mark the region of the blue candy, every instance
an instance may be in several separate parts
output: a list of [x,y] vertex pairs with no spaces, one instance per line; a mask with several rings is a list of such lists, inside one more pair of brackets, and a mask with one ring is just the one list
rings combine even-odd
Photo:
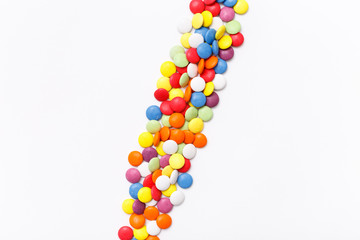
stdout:
[[225,0],[223,4],[228,7],[232,7],[239,1],[237,0]]
[[140,183],[135,183],[131,185],[130,185],[129,189],[129,193],[132,198],[137,199],[138,199],[138,194],[139,190],[144,186]]
[[222,3],[226,0],[217,0],[218,3]]
[[201,43],[197,48],[197,52],[200,58],[206,59],[210,57],[212,54],[212,50],[211,46],[207,43]]
[[201,27],[201,28],[195,30],[195,33],[199,33],[200,34],[205,38],[206,35],[209,29],[205,27]]
[[209,30],[208,30],[204,38],[205,40],[208,44],[212,44],[215,39],[216,31],[215,29],[211,29]]
[[216,74],[220,74],[224,73],[227,69],[227,62],[224,60],[220,58],[219,57],[218,62],[214,69]]
[[193,183],[193,179],[191,175],[187,173],[182,173],[184,174],[179,175],[177,182],[180,187],[184,189],[186,189],[190,187]]
[[216,40],[214,40],[212,44],[212,50],[214,55],[217,56],[219,54],[219,50],[218,41]]
[[205,97],[204,93],[200,92],[195,92],[193,93],[192,93],[190,101],[195,107],[201,107],[205,105],[206,101],[206,95]]
[[153,106],[149,106],[146,111],[146,115],[149,120],[160,120],[162,116],[162,113],[159,107],[155,105],[151,105]]

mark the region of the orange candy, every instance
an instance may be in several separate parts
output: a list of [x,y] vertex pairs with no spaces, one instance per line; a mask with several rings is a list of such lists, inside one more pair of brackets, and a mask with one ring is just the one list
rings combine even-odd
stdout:
[[134,166],[139,166],[143,161],[143,157],[141,153],[137,151],[132,151],[128,156],[128,160],[131,165]]
[[160,142],[160,132],[156,132],[154,138],[153,146],[154,144],[154,146],[158,146]]
[[151,221],[151,220],[155,220],[157,219],[159,215],[159,211],[156,207],[152,206],[149,206],[145,209],[144,214],[145,218]]
[[184,100],[187,102],[189,102],[191,98],[192,90],[190,86],[190,83],[189,85],[185,90],[184,96]]
[[161,141],[165,141],[169,139],[170,134],[170,130],[169,127],[164,126],[164,127],[161,128],[160,133]]
[[218,58],[216,56],[212,56],[206,60],[205,63],[205,67],[206,69],[210,69],[214,68],[217,64],[218,62]]
[[184,125],[185,121],[185,117],[180,113],[174,113],[170,115],[169,121],[170,125],[175,128],[180,128]]
[[184,142],[185,144],[189,144],[193,143],[194,139],[195,138],[193,133],[192,132],[188,130],[185,130],[183,131],[185,136]]
[[134,214],[131,215],[129,219],[130,224],[133,228],[138,229],[142,228],[145,224],[145,217],[142,215],[138,215],[134,213]]
[[147,240],[160,240],[160,238],[156,236],[150,236],[152,235],[148,236],[149,237],[145,239]]
[[198,64],[198,70],[199,74],[202,74],[204,69],[205,64],[205,60],[203,59],[201,59]]
[[152,175],[152,181],[155,183],[158,177],[162,175],[162,170],[158,169],[159,170],[155,170]]
[[181,144],[184,140],[185,139],[185,135],[183,131],[179,129],[171,129],[170,140],[174,140],[177,144]]
[[170,227],[172,223],[172,221],[171,217],[167,214],[161,214],[161,216],[160,214],[156,220],[158,227],[162,229],[166,229]]
[[202,148],[202,147],[206,146],[207,142],[207,139],[205,135],[201,133],[196,133],[198,134],[195,134],[193,145],[198,148]]

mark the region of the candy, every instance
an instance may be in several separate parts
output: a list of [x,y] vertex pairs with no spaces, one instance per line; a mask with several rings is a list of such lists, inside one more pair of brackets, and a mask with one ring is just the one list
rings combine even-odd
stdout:
[[180,169],[177,170],[182,173],[186,172],[190,169],[191,165],[191,163],[189,159],[185,159],[185,163],[183,167]]
[[227,23],[226,22],[225,28],[226,26],[226,32],[229,34],[236,34],[240,32],[241,28],[241,26],[239,22],[235,20],[233,20],[231,21]]
[[169,165],[169,161],[170,155],[165,155],[161,157],[160,162],[160,166],[163,168]]
[[138,166],[138,169],[142,177],[146,177],[147,175],[151,174],[150,170],[148,168],[148,164],[150,163],[146,162],[143,162],[142,164]]
[[146,126],[146,130],[151,133],[154,134],[160,130],[161,129],[161,125],[158,121],[154,120],[152,120],[148,122]]
[[189,121],[194,118],[198,116],[198,111],[195,107],[191,107],[186,111],[185,115],[185,119],[188,121]]
[[218,29],[216,33],[215,38],[217,40],[221,39],[224,35],[226,31],[226,27],[224,25],[222,26]]
[[165,77],[169,77],[176,72],[176,67],[174,63],[169,61],[164,62],[161,66],[160,69],[161,74]]
[[171,88],[170,82],[168,77],[162,77],[158,79],[157,82],[157,88],[162,88],[168,91],[170,91],[172,87]]
[[172,154],[177,152],[178,148],[178,144],[173,140],[169,140],[165,141],[163,145],[163,149],[166,154]]
[[220,17],[214,17],[213,20],[212,25],[209,27],[217,31],[222,25],[223,27],[223,22]]
[[163,115],[162,120],[161,118],[161,122],[164,126],[171,127],[170,122],[169,124],[169,120],[170,116],[168,115]]
[[180,112],[184,111],[185,108],[187,104],[186,103],[184,99],[180,97],[177,97],[173,98],[170,102],[170,106],[173,111],[176,112],[180,113]]
[[138,192],[138,198],[141,202],[146,203],[150,202],[152,199],[151,193],[151,189],[147,187],[145,187],[141,188]]
[[190,2],[190,6],[189,6],[192,13],[194,14],[203,12],[205,8],[205,4],[200,0],[193,0]]
[[176,191],[177,187],[176,189],[176,185],[172,184],[167,190],[163,191],[162,192],[163,195],[167,197],[170,197],[172,193]]
[[205,96],[208,96],[212,94],[214,90],[214,86],[213,82],[207,82],[205,88],[203,92]]
[[145,224],[145,217],[143,215],[133,214],[132,214],[129,219],[130,224],[133,228],[138,229],[142,228]]
[[221,59],[219,59],[217,64],[215,68],[214,69],[216,74],[221,74],[225,72],[226,72],[227,68],[227,64],[226,61],[225,61]]
[[158,201],[161,199],[162,194],[160,190],[155,186],[154,185],[151,189],[151,193],[153,200]]
[[228,49],[232,44],[232,40],[230,36],[228,35],[224,35],[218,42],[219,48],[222,49]]
[[202,27],[203,23],[204,23],[204,19],[202,14],[198,13],[197,13],[195,14],[194,15],[192,21],[192,25],[194,29],[198,29],[198,28]]
[[206,81],[204,82],[209,82],[213,80],[215,76],[215,70],[211,69],[205,69],[201,75],[200,76]]
[[[179,82],[181,75],[180,73],[174,73],[170,78],[169,80],[172,87],[173,88],[179,88],[181,87],[179,83]],[[170,93],[169,96],[170,98]]]
[[180,97],[183,98],[184,96],[184,95],[183,91],[179,88],[174,88],[170,90],[169,95],[169,99],[171,100],[176,97]]
[[196,118],[192,119],[189,123],[189,130],[194,133],[198,133],[202,131],[204,126],[203,120],[200,118]]
[[122,208],[124,212],[128,214],[132,214],[133,212],[133,205],[135,200],[133,199],[127,199],[123,201]]
[[136,199],[134,202],[132,207],[135,214],[143,214],[143,213],[145,209],[145,205],[146,207],[145,203],[141,202],[140,200]]
[[207,106],[203,106],[203,107],[199,109],[199,118],[200,118],[205,122],[206,122],[211,120],[213,116],[213,112],[211,108]]
[[194,92],[191,97],[191,100],[190,100],[192,104],[196,107],[200,107],[204,106],[207,100],[207,97],[201,92]]
[[161,213],[168,213],[172,210],[173,206],[171,203],[169,198],[161,198],[158,203],[157,205],[158,209]]
[[223,4],[227,7],[232,7],[239,1],[237,0],[225,0]]
[[185,196],[181,191],[177,190],[178,191],[173,192],[171,196],[170,197],[170,202],[175,206],[181,205],[184,201],[185,200]]
[[157,208],[155,207],[150,206],[146,208],[144,212],[144,215],[146,219],[151,221],[152,220],[156,220],[159,215],[159,212]]
[[[181,87],[185,87],[188,83],[190,79],[188,73],[183,73],[181,76],[180,81],[179,79],[179,83]],[[196,51],[196,55],[198,56],[197,53]],[[197,51],[195,49],[193,50]]]
[[192,78],[196,77],[198,73],[197,65],[195,64],[190,63],[187,67],[187,72],[189,77]]
[[216,2],[216,0],[204,0],[204,2],[206,5],[210,5]]
[[171,115],[173,112],[173,111],[170,106],[170,101],[165,101],[160,104],[160,109],[161,111],[164,115],[162,117],[163,119],[165,115]]
[[179,53],[175,55],[174,60],[175,65],[179,67],[186,67],[189,63],[189,62],[186,57],[185,53]]
[[190,19],[186,18],[182,18],[179,22],[177,28],[179,32],[183,34],[186,33],[190,32],[192,29],[192,21]]
[[213,17],[214,17],[218,16],[221,10],[220,4],[219,4],[215,2],[214,4],[207,4],[205,8],[205,10],[209,11],[209,13],[210,11]]
[[208,44],[212,44],[215,39],[216,30],[215,29],[211,29],[208,31],[207,32],[204,38],[205,40]]
[[118,237],[119,235],[120,240],[131,240],[133,237],[133,231],[130,227],[126,226],[122,227],[121,227],[118,232]]
[[140,183],[136,183],[132,184],[129,188],[129,193],[132,198],[137,199],[138,199],[138,194],[139,190],[144,186]]
[[244,0],[237,0],[239,1],[235,4],[234,9],[237,14],[245,14],[248,10],[249,6],[247,2]]
[[160,176],[162,175],[162,170],[158,169],[159,170],[155,170],[152,175],[152,180],[155,186],[156,179]]
[[168,91],[166,89],[162,88],[158,88],[154,93],[154,97],[159,101],[164,101],[168,99],[169,95]]
[[149,106],[146,111],[146,117],[150,120],[160,120],[162,115],[161,111],[159,107],[155,105],[151,105],[153,106]]
[[150,235],[155,236],[159,234],[160,234],[161,230],[158,226],[156,222],[157,221],[149,221],[147,224],[147,231]]
[[187,173],[182,173],[184,174],[179,175],[178,180],[178,184],[181,188],[185,189],[189,188],[192,184],[193,183],[193,179],[191,175]]
[[179,169],[183,167],[185,163],[185,159],[184,158],[181,154],[176,153],[170,156],[172,157],[169,158],[169,162],[170,166],[174,169]]
[[196,135],[195,133],[193,144],[196,148],[201,148],[205,147],[207,143],[207,139],[205,135],[201,133],[197,133]]
[[213,108],[214,107],[219,103],[219,98],[217,93],[215,92],[213,92],[210,96],[206,97],[206,106]]
[[[198,54],[197,53],[197,49],[195,48],[191,48],[187,50],[186,55],[187,58],[190,63],[194,63],[195,64],[199,62],[200,60],[200,58]],[[181,86],[186,86],[186,85],[188,81],[188,79],[185,85],[184,83],[182,84],[180,83]],[[186,74],[188,73],[184,73],[183,75]]]
[[193,159],[195,156],[197,151],[195,146],[192,144],[189,144],[185,145],[185,146],[183,150],[183,156],[188,159]]
[[131,183],[138,183],[140,181],[141,177],[141,175],[138,169],[134,168],[131,168],[127,170],[126,175],[126,179]]
[[184,48],[190,48],[189,39],[192,34],[190,33],[186,33],[184,34],[183,34],[180,40],[181,43]]
[[160,162],[159,158],[155,157],[151,159],[148,165],[148,167],[150,171],[150,172],[154,172],[154,171],[159,169],[160,167]]
[[236,34],[230,35],[232,39],[232,46],[236,46],[234,47],[241,46],[243,44],[244,40],[244,37],[243,36],[240,32]]
[[216,40],[214,40],[212,44],[212,49],[213,53],[215,56],[218,55],[219,51],[218,41]]
[[184,143],[187,144],[192,143],[194,140],[194,135],[191,131],[187,130],[185,131],[183,131],[185,135]]
[[211,12],[206,10],[201,13],[203,18],[203,25],[204,27],[208,27],[212,24],[213,16]]
[[195,30],[195,33],[200,34],[204,37],[202,38],[205,38],[205,36],[209,30],[207,27],[202,27],[200,28]]
[[152,179],[152,174],[149,174],[149,175],[145,177],[142,184],[143,184],[143,187],[147,187],[151,189],[155,184]]
[[189,43],[190,47],[195,48],[197,48],[200,44],[204,42],[204,37],[199,33],[195,33],[191,35],[189,39]]
[[128,156],[128,160],[131,165],[134,166],[139,166],[143,161],[143,157],[141,153],[137,151],[132,151]]
[[207,43],[201,43],[197,48],[197,52],[199,56],[200,57],[204,59],[205,59],[209,58],[212,54],[212,50],[211,46]]
[[191,86],[192,90],[196,92],[200,92],[204,90],[205,86],[205,82],[203,78],[199,77],[194,77],[196,78],[193,78],[191,82]]
[[235,12],[233,8],[229,7],[223,7],[220,12],[220,15],[219,16],[222,21],[227,22],[228,22],[234,19],[235,15]]
[[164,167],[163,172],[162,170],[162,175],[164,175],[170,178],[171,175],[174,170],[169,164],[168,166]]
[[179,129],[171,129],[171,134],[169,139],[174,141],[178,144],[180,144],[184,141],[185,137],[185,135],[183,131]]
[[170,178],[170,184],[174,184],[178,181],[177,180],[179,173],[177,170],[175,170],[171,173]]
[[[170,56],[173,60],[175,56],[175,55],[179,53],[185,53],[185,51],[183,47],[179,45],[176,45],[172,47],[170,51]],[[191,25],[191,22],[190,23]]]
[[156,221],[158,226],[162,229],[166,229],[170,227],[172,223],[172,218],[167,214],[160,214],[157,219]]
[[234,51],[232,47],[227,48],[229,49],[221,49],[219,52],[219,57],[224,60],[227,61],[233,58],[234,54]]
[[144,160],[144,161],[148,162],[153,158],[158,156],[157,150],[152,147],[149,147],[145,148],[142,152],[142,156]]
[[164,142],[160,142],[157,148],[156,149],[159,155],[162,156],[166,155],[165,151],[164,153],[162,146],[163,147]]
[[138,229],[134,229],[133,234],[134,232],[134,237],[138,240],[145,240],[149,235],[147,231],[147,227],[145,226],[141,227],[143,228]]
[[184,116],[180,113],[174,113],[170,115],[169,121],[170,125],[175,128],[179,128],[183,126],[185,122],[185,120]]
[[168,176],[163,175],[159,177],[158,178],[156,181],[155,185],[158,190],[163,191],[167,190],[170,186],[170,180]]
[[147,205],[145,206],[153,206],[157,205],[157,202],[159,202],[153,199],[149,202],[145,204]]
[[206,69],[210,69],[214,68],[217,64],[218,62],[218,58],[216,56],[212,56],[206,60],[205,63],[205,67]]

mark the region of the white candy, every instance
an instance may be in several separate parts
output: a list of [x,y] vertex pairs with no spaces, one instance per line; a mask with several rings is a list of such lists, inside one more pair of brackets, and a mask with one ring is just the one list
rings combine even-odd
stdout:
[[191,32],[192,28],[192,20],[191,20],[188,18],[182,18],[179,22],[177,26],[178,31],[183,34],[186,33]]
[[217,31],[223,24],[224,26],[222,19],[221,21],[220,17],[214,17],[211,25],[210,28],[213,28]]
[[145,204],[148,206],[155,206],[158,202],[156,200],[153,199],[149,202]]
[[197,151],[196,147],[192,144],[188,144],[184,146],[183,151],[183,156],[188,159],[190,159],[194,158],[197,152]]
[[150,173],[151,175],[151,172],[148,167],[148,162],[145,162],[145,161],[139,165],[138,168],[139,171],[142,177],[145,177],[149,175]]
[[226,86],[226,78],[221,74],[216,74],[212,82],[213,82],[214,86],[214,88],[216,91],[221,90]]
[[161,230],[158,226],[156,222],[157,221],[150,221],[146,223],[146,229],[149,235],[155,236],[160,234]]
[[191,89],[196,92],[200,92],[204,90],[205,86],[205,84],[206,84],[204,79],[200,77],[196,77],[192,79],[191,84]]
[[177,190],[178,191],[173,192],[171,196],[170,197],[170,202],[175,206],[179,205],[183,203],[185,199],[185,197],[183,193],[181,191]]
[[178,144],[173,140],[168,140],[164,142],[163,147],[162,147],[164,152],[167,154],[173,154],[177,152],[178,148]]
[[170,184],[175,184],[177,181],[179,174],[178,170],[175,170],[171,173],[170,178]]
[[196,33],[192,34],[189,38],[189,45],[193,48],[197,48],[200,44],[204,42],[204,39],[202,35],[198,33]]
[[169,177],[168,177],[164,175],[163,175],[159,177],[158,177],[155,184],[158,189],[158,190],[162,191],[166,191],[170,186],[170,181]]
[[198,66],[196,64],[190,63],[187,68],[187,72],[190,78],[193,78],[197,76],[198,74]]

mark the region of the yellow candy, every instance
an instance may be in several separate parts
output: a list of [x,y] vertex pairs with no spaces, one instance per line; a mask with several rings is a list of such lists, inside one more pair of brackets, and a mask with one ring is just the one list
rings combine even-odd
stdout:
[[178,88],[174,88],[170,90],[169,93],[169,100],[171,100],[176,97],[180,97],[182,98],[184,97],[184,93],[182,89]]
[[248,3],[244,0],[239,0],[233,8],[236,13],[239,14],[244,14],[248,11],[249,7]]
[[193,17],[192,21],[192,25],[194,29],[198,29],[202,27],[204,22],[204,19],[202,14],[198,13],[196,13]]
[[150,202],[152,200],[151,189],[147,187],[145,187],[141,188],[138,192],[138,198],[141,202],[146,203]]
[[169,165],[165,167],[162,171],[162,175],[166,175],[166,176],[170,177],[174,169]]
[[145,148],[147,147],[151,147],[153,144],[153,135],[151,133],[147,132],[144,132],[139,135],[138,141],[141,147]]
[[146,226],[143,226],[143,227],[139,229],[135,229],[133,230],[134,236],[137,240],[145,240],[149,235],[146,229]]
[[170,77],[172,75],[176,72],[176,67],[174,63],[170,61],[167,61],[165,62],[161,65],[160,70],[161,74],[165,77]]
[[163,146],[164,142],[161,141],[157,147],[156,148],[157,153],[161,156],[167,155],[166,154],[163,150]]
[[157,88],[163,88],[167,90],[168,91],[170,91],[172,87],[170,83],[170,81],[168,77],[162,77],[158,79],[157,84]]
[[128,214],[133,214],[133,207],[132,207],[135,200],[133,199],[127,199],[123,201],[122,207],[123,211]]
[[197,134],[195,133],[200,133],[203,129],[204,125],[203,120],[199,118],[192,118],[194,119],[190,120],[189,125],[189,130],[194,133]]
[[184,158],[181,154],[177,153],[174,154],[170,156],[172,157],[169,158],[169,162],[170,166],[174,169],[179,169],[183,167],[185,163],[185,159]]
[[166,197],[170,197],[174,191],[175,192],[177,190],[176,185],[172,184],[174,185],[170,185],[170,186],[167,190],[163,191],[162,190],[162,194],[166,196]]
[[191,33],[186,33],[182,35],[180,41],[183,47],[186,48],[190,48],[189,39],[191,35]]
[[213,18],[212,14],[211,12],[206,10],[207,11],[204,11],[201,13],[203,17],[203,25],[204,27],[208,27],[212,24]]
[[207,84],[206,82],[205,89],[204,88],[203,92],[205,96],[209,96],[213,93],[214,89],[214,83],[212,82],[208,82]]
[[189,106],[192,107],[196,107],[190,102],[188,102]]
[[218,45],[220,49],[228,49],[232,44],[232,38],[228,35],[223,36],[218,42]]
[[217,31],[215,36],[216,40],[219,40],[224,35],[226,31],[226,28],[223,24]]

